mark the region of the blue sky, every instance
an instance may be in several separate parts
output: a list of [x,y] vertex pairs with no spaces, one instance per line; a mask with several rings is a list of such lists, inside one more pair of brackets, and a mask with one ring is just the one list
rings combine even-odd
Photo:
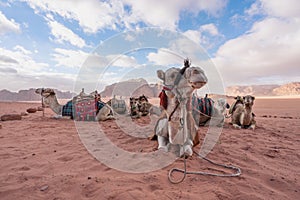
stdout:
[[[221,81],[225,86],[236,85],[269,84],[281,84],[293,81],[298,81],[300,77],[299,67],[300,63],[300,1],[294,0],[246,0],[242,1],[232,0],[182,0],[109,0],[105,1],[95,0],[76,1],[72,0],[12,0],[4,1],[0,0],[0,88],[14,91],[37,87],[52,87],[60,89],[73,91],[78,79],[88,65],[98,70],[90,71],[91,77],[83,76],[85,80],[93,78],[91,86],[101,90],[105,85],[122,80],[127,77],[145,78],[151,81],[155,81],[155,70],[181,64],[178,56],[172,57],[172,53],[191,58],[193,63],[201,65],[208,72],[211,82]],[[201,55],[206,53],[205,59],[210,58],[210,61],[199,59],[199,50],[197,45],[202,48]],[[128,52],[121,51],[124,45],[132,45],[135,49],[125,48]],[[113,60],[109,69],[102,64]],[[159,37],[160,33],[170,33],[168,37]],[[218,75],[210,72],[210,68],[216,68]],[[93,64],[86,62],[87,57],[94,60]],[[194,42],[185,41],[182,36]],[[124,39],[116,42],[116,38]],[[139,76],[145,73],[144,77]]]

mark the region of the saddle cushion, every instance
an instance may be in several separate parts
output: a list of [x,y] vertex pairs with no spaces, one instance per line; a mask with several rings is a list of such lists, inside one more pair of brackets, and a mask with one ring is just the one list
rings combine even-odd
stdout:
[[193,94],[192,98],[192,102],[193,110],[195,109],[201,113],[202,113],[208,116],[212,116],[214,109],[213,111],[213,107],[214,101],[210,98],[206,97],[202,98],[198,98],[197,96]]

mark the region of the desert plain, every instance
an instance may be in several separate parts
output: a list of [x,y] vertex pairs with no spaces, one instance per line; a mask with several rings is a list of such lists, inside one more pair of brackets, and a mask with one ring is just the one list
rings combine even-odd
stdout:
[[[238,177],[218,177],[198,175],[188,175],[181,184],[173,184],[168,181],[168,171],[174,167],[183,168],[183,160],[179,158],[167,166],[151,172],[139,173],[124,172],[105,165],[91,155],[80,140],[74,121],[67,118],[57,119],[52,118],[53,113],[49,108],[45,109],[44,117],[41,111],[24,116],[22,120],[10,121],[0,121],[1,126],[0,133],[0,200],[23,199],[48,199],[53,200],[76,199],[205,199],[239,199],[243,200],[252,199],[300,199],[300,98],[256,98],[253,110],[256,115],[257,126],[255,130],[235,129],[229,124],[230,120],[226,120],[218,141],[207,157],[219,163],[230,164],[240,167],[242,174]],[[150,152],[157,151],[157,142],[142,138],[134,137],[125,133],[114,120],[102,122],[90,122],[101,126],[108,138],[117,146],[132,152]],[[4,114],[18,114],[31,107],[40,107],[40,102],[0,102],[0,116]],[[224,171],[194,155],[187,159],[187,169],[194,171],[210,171],[222,173]],[[131,121],[138,126],[143,126],[150,117],[144,117]],[[200,127],[199,132],[202,142],[208,127]],[[143,129],[136,128],[134,134],[145,134]],[[196,152],[200,148],[201,144],[195,147]]]

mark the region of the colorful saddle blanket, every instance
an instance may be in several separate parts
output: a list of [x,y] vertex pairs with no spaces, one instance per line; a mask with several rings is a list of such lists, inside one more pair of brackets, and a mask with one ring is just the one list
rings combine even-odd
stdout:
[[206,97],[202,98],[197,97],[194,93],[192,97],[192,102],[193,112],[199,112],[208,116],[212,116],[214,111],[213,108],[214,101],[210,98]]
[[[71,100],[69,101],[63,106],[62,111],[62,116],[71,116],[69,117],[74,118],[73,107],[73,101]],[[105,105],[105,103],[103,102],[95,101],[95,106],[96,114],[98,114],[98,113]]]

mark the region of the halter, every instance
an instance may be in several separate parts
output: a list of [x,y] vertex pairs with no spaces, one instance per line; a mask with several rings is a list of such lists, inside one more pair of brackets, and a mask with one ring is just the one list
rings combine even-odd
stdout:
[[[184,67],[181,69],[180,70],[176,77],[175,81],[174,82],[174,86],[173,84],[170,89],[170,87],[163,86],[165,87],[162,88],[168,91],[172,91],[175,87],[175,92],[180,96],[181,96],[177,90],[176,88],[178,85],[183,75],[188,67],[190,67],[190,63],[191,64],[189,59],[185,59],[184,62]],[[168,119],[168,121],[171,121],[173,115],[178,108],[182,100],[181,98],[179,99],[177,99],[175,108],[173,110],[170,115]]]

